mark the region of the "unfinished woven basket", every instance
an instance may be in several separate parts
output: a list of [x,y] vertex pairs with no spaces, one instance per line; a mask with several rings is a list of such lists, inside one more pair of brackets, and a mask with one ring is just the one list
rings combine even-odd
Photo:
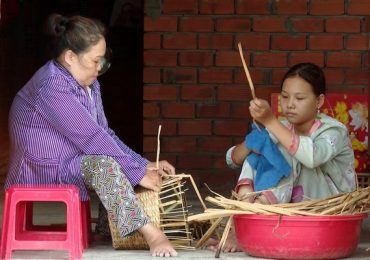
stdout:
[[[140,187],[135,188],[135,192],[145,212],[153,224],[161,229],[166,235],[175,248],[187,248],[191,247],[192,240],[187,219],[188,215],[188,208],[184,194],[183,188],[182,177],[174,177],[174,178],[164,181],[160,192],[156,192]],[[118,228],[109,221],[111,231],[113,246],[116,249],[149,249],[149,247],[142,235],[137,231],[131,235],[123,238],[120,235]]]

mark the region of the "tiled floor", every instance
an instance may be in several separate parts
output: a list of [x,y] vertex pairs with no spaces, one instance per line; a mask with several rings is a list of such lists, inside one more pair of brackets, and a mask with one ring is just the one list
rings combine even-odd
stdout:
[[[153,259],[146,250],[117,250],[113,249],[109,241],[98,240],[93,242],[91,246],[83,254],[83,259],[109,260],[120,259]],[[61,217],[60,219],[62,206],[46,203],[42,204],[36,205],[35,211],[37,223],[56,223],[64,221]],[[17,251],[12,254],[12,259],[68,259],[68,253],[63,251]],[[359,245],[355,254],[347,259],[370,259],[370,251],[366,251],[370,246],[370,220],[366,219],[363,223],[362,231]],[[178,258],[183,259],[211,259],[215,258],[215,253],[207,250],[181,251],[180,249]],[[235,260],[242,259],[259,259],[248,256],[244,253],[240,252],[238,253],[221,254],[220,259],[231,259]],[[94,199],[92,205],[93,213],[93,217],[96,216],[96,202]],[[0,208],[2,213],[2,204],[3,200],[0,196],[1,201]]]

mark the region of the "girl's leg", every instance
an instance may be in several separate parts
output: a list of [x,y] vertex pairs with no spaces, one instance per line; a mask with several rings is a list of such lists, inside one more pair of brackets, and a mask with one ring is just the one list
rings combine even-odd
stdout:
[[81,162],[81,167],[84,181],[88,188],[95,190],[101,201],[107,211],[109,220],[117,227],[122,238],[137,230],[142,233],[150,248],[153,256],[173,256],[177,254],[162,231],[153,225],[145,213],[142,206],[138,200],[130,183],[121,169],[118,163],[112,158],[108,156],[104,156],[86,155]]

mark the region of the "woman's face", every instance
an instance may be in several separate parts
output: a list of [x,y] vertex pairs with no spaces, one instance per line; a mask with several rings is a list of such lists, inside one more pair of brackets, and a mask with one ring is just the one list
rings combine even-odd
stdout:
[[295,125],[303,125],[307,123],[310,124],[316,117],[317,111],[322,104],[323,100],[323,94],[318,97],[314,94],[312,87],[309,83],[301,78],[296,76],[296,77],[287,78],[283,83],[281,95],[281,103],[283,115],[286,117],[289,122]]
[[101,61],[105,55],[106,49],[106,43],[104,37],[100,37],[102,38],[97,42],[97,44],[92,46],[85,52],[78,54],[74,54],[73,60],[70,64],[70,72],[73,76],[81,85],[85,87],[90,86],[97,77],[102,67]]

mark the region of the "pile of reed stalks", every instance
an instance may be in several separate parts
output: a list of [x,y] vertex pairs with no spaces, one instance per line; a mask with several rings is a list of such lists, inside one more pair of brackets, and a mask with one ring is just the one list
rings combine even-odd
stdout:
[[296,203],[277,204],[269,205],[240,201],[232,199],[228,199],[218,194],[216,197],[207,197],[205,200],[222,208],[208,208],[202,213],[188,217],[188,221],[201,221],[241,214],[266,214],[311,216],[334,215],[350,215],[370,212],[370,186],[365,188],[360,188],[352,192],[342,193],[323,199],[314,199]]

